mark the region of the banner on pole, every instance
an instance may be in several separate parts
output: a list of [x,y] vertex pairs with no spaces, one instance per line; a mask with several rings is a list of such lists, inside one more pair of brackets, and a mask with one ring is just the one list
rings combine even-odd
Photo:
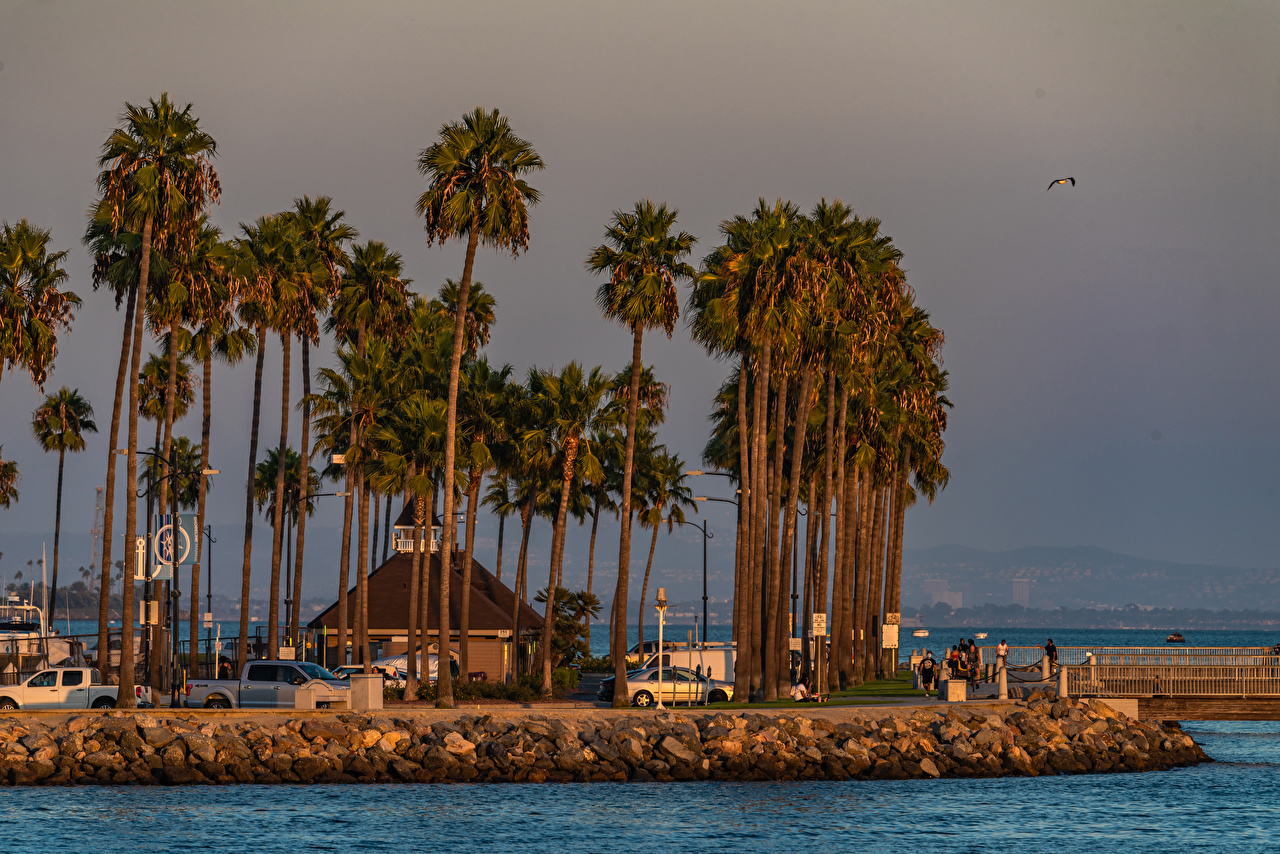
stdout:
[[156,533],[153,542],[153,553],[157,564],[173,566],[191,564],[196,558],[196,548],[198,533],[195,529],[196,518],[192,516],[157,514],[153,520],[153,529]]

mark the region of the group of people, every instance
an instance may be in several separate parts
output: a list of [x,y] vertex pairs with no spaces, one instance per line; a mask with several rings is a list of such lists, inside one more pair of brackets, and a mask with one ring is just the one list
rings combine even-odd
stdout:
[[[952,646],[941,666],[946,668],[948,678],[964,679],[975,689],[983,682],[983,656],[981,648],[976,644],[975,640],[962,638],[957,645]],[[917,666],[921,686],[924,690],[926,697],[930,696],[935,684],[941,681],[943,674],[939,672],[940,666],[934,659],[932,653],[926,649],[923,657]],[[1006,641],[1002,639],[996,648],[997,664],[1007,664],[1008,648]]]

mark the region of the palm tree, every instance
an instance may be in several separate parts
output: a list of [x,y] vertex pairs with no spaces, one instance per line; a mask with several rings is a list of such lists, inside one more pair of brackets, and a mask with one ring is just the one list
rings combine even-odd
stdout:
[[13,502],[17,501],[19,495],[16,486],[20,479],[20,474],[16,462],[3,459],[3,446],[0,446],[0,507],[9,508]]
[[[464,330],[476,250],[479,242],[517,255],[528,246],[528,207],[538,203],[539,193],[522,177],[543,168],[543,161],[529,143],[515,135],[505,117],[478,107],[458,122],[447,123],[440,129],[440,140],[421,152],[418,166],[430,184],[417,203],[417,213],[424,218],[429,241],[441,243],[466,236],[467,247],[462,278],[459,285],[449,375],[444,472],[453,472],[460,362],[465,346]],[[453,706],[453,688],[448,668],[440,668],[436,705],[447,709]],[[441,548],[442,562],[450,563],[453,544],[453,525],[445,524]],[[441,593],[441,656],[448,636],[448,598]],[[454,511],[453,489],[444,489],[444,519],[450,520]],[[442,586],[448,585],[449,571],[441,572]]]
[[[126,103],[121,126],[112,133],[102,147],[98,185],[101,196],[93,211],[116,235],[124,230],[141,234],[139,275],[133,331],[127,453],[127,483],[137,481],[137,381],[140,369],[143,321],[145,311],[153,241],[163,246],[172,236],[180,250],[190,241],[203,210],[218,199],[221,187],[209,160],[217,150],[213,138],[201,130],[190,104],[179,110],[166,93],[145,107]],[[134,707],[133,643],[122,643],[120,666],[120,705]],[[127,502],[125,530],[137,530],[136,501]],[[125,548],[125,578],[136,576],[136,553]],[[124,584],[123,613],[133,614],[133,585]]]
[[45,452],[58,451],[59,463],[56,497],[55,531],[52,578],[52,591],[50,596],[48,620],[52,625],[56,609],[56,597],[58,577],[62,490],[65,456],[68,451],[75,453],[85,450],[84,432],[98,432],[93,417],[93,407],[78,391],[63,386],[56,393],[48,395],[40,406],[33,412],[32,429],[35,437]]
[[66,251],[49,253],[50,232],[32,225],[24,218],[11,227],[7,222],[0,224],[0,380],[5,369],[21,368],[28,371],[33,383],[42,389],[48,369],[56,355],[58,328],[69,329],[72,309],[82,303],[76,293],[59,288],[69,277],[62,265],[68,255]]
[[501,582],[503,555],[503,548],[506,518],[519,513],[520,508],[515,498],[510,478],[501,472],[496,472],[490,476],[489,487],[482,502],[482,506],[488,507],[499,520],[499,524],[495,564],[495,577]]
[[[344,247],[358,236],[357,230],[344,222],[345,211],[332,211],[332,198],[321,196],[313,200],[306,195],[294,201],[294,209],[290,215],[304,243],[327,274],[323,280],[329,303],[338,297],[341,289],[342,269],[350,261]],[[301,439],[301,454],[304,459],[310,459],[310,410],[308,399],[311,395],[310,348],[318,339],[308,323],[308,328],[299,332],[302,349],[302,377],[303,381]],[[300,602],[305,538],[306,513],[298,519],[296,538],[296,559],[293,598],[295,602]],[[298,611],[294,608],[294,624],[289,630],[295,644],[299,641]],[[305,504],[308,485],[303,483],[302,500]]]
[[[428,589],[424,581],[422,554],[430,552],[423,537],[424,528],[429,534],[427,496],[433,491],[432,473],[439,464],[443,450],[445,415],[444,401],[435,398],[424,389],[417,389],[399,402],[387,423],[376,428],[374,440],[382,445],[383,475],[388,483],[403,483],[408,499],[413,503],[414,543],[407,608],[408,644],[407,670],[405,698],[415,697],[419,679],[428,676],[417,672],[418,655],[414,653],[420,646],[425,652],[427,634],[426,625]],[[443,662],[447,656],[447,640],[441,636],[439,646]]]
[[653,532],[651,540],[638,610],[638,647],[643,662],[644,638],[644,615],[648,585],[659,531],[665,521],[670,535],[676,524],[683,526],[685,522],[685,508],[695,508],[691,490],[685,484],[684,464],[677,454],[669,454],[663,446],[653,452],[652,461],[647,469],[650,474],[648,488],[645,495],[645,504],[638,514],[638,520],[642,528],[650,528]]
[[[605,316],[623,323],[633,334],[632,372],[628,392],[626,436],[623,469],[618,577],[615,595],[612,656],[617,684],[625,684],[626,611],[631,543],[631,486],[634,475],[636,425],[640,394],[643,332],[648,329],[663,328],[670,339],[679,313],[677,282],[694,278],[695,271],[685,260],[697,240],[687,232],[671,234],[679,211],[645,200],[636,203],[633,212],[616,211],[605,235],[606,243],[594,248],[586,263],[593,273],[609,273],[609,281],[599,286],[596,300]],[[626,707],[629,701],[624,692],[615,692],[614,707]]]
[[[486,358],[468,362],[461,395],[462,420],[469,440],[464,447],[464,456],[468,468],[466,491],[468,503],[466,516],[462,576],[463,591],[471,590],[471,563],[474,547],[476,522],[480,498],[479,493],[484,474],[493,466],[495,446],[503,439],[505,428],[503,417],[506,404],[506,390],[512,371],[510,364],[498,369],[492,368]],[[464,595],[460,607],[459,667],[462,673],[469,672],[468,637],[470,618],[470,595]]]
[[[171,448],[171,457],[173,468],[178,473],[170,477],[173,482],[171,492],[177,507],[181,509],[192,509],[197,508],[202,485],[210,489],[212,484],[205,484],[209,477],[200,474],[202,451],[201,447],[192,443],[188,437],[179,435],[174,437]],[[149,456],[143,466],[144,471],[139,474],[138,488],[144,488],[148,482],[156,482],[166,474],[164,463],[156,456]],[[157,456],[160,452],[157,446],[151,449]]]
[[[345,266],[340,289],[332,304],[332,314],[325,329],[336,332],[339,339],[349,339],[358,358],[364,355],[366,337],[370,331],[380,335],[390,335],[403,329],[408,309],[408,285],[413,281],[403,276],[403,262],[401,256],[379,241],[369,241],[364,244],[353,245],[350,258]],[[354,466],[348,464],[345,468],[345,499],[342,543],[339,572],[339,593],[338,634],[340,646],[340,663],[345,663],[346,624],[352,517],[357,497]],[[333,445],[331,452],[342,453],[341,448],[355,446],[357,424],[349,417],[345,422],[348,432],[345,445]],[[332,405],[328,410],[332,419]]]
[[[590,440],[602,415],[601,403],[613,384],[598,366],[585,375],[578,362],[570,362],[559,373],[532,371],[530,375],[532,397],[541,417],[539,426],[525,432],[522,439],[528,453],[559,465],[561,485],[553,536],[548,591],[557,589],[557,568],[563,552],[571,489],[577,477],[589,482],[599,481],[603,473]],[[554,617],[552,603],[548,600],[541,642],[542,694],[549,695],[552,690],[552,667],[551,646]]]
[[[306,465],[306,478],[303,477],[303,458],[299,452],[287,448],[282,456],[278,448],[268,449],[266,457],[257,467],[254,488],[256,501],[259,511],[265,507],[268,523],[274,525],[278,519],[285,528],[286,550],[292,551],[293,538],[291,534],[307,516],[315,514],[315,500],[307,496],[319,492],[320,478],[312,467]],[[277,513],[277,493],[275,489],[278,470],[283,466],[285,473],[285,485],[282,494],[283,512]],[[287,625],[291,633],[297,616],[298,597],[286,587],[284,596],[295,605],[290,612]]]

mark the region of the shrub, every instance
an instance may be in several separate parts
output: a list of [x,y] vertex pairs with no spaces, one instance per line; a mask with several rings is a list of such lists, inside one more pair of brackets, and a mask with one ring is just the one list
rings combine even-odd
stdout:
[[577,688],[580,678],[579,672],[571,668],[556,668],[552,674],[552,682],[553,690],[558,694],[563,691],[570,691]]
[[[531,688],[526,682],[530,677],[522,677],[519,683],[511,685],[498,681],[468,682],[454,682],[454,700],[462,702],[484,699],[497,699],[518,702],[529,702],[539,697],[536,685]],[[437,688],[435,682],[421,684],[418,689],[417,696],[419,700],[432,701],[437,700]]]
[[384,701],[399,700],[404,700],[405,686],[384,685],[383,694]]
[[599,658],[588,656],[580,661],[580,667],[582,672],[596,673],[610,673],[614,671],[614,666],[609,656]]

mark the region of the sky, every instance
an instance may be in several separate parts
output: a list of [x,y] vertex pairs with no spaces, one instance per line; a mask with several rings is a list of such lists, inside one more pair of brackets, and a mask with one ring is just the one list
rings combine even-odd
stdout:
[[[945,332],[953,408],[946,437],[951,484],[935,503],[911,509],[905,535],[909,548],[954,543],[982,549],[1088,545],[1164,560],[1249,566],[1280,565],[1277,343],[1280,253],[1280,6],[1273,3],[485,3],[81,3],[0,1],[0,220],[27,219],[52,231],[54,248],[69,250],[70,287],[85,299],[45,388],[77,387],[94,402],[104,434],[109,420],[123,316],[90,284],[90,257],[81,242],[99,151],[125,104],[168,93],[193,109],[217,143],[223,198],[211,217],[226,233],[305,194],[331,196],[361,234],[401,251],[419,293],[461,276],[463,245],[429,246],[412,206],[424,187],[415,159],[447,123],[478,105],[501,110],[544,158],[528,253],[516,259],[481,250],[475,275],[499,301],[489,358],[525,370],[577,361],[617,371],[630,360],[630,336],[600,316],[584,261],[614,211],[646,197],[678,207],[680,226],[698,236],[697,258],[716,246],[720,221],[780,196],[808,209],[822,197],[844,199],[895,239],[919,302]],[[52,540],[56,457],[40,453],[28,426],[40,393],[12,373],[0,385],[0,445],[22,470],[20,503],[0,514],[0,574],[10,577]],[[229,594],[238,583],[252,365],[215,369],[210,522],[216,534],[214,586]],[[704,354],[681,324],[672,339],[649,335],[644,357],[672,387],[671,410],[659,438],[695,467],[706,437],[712,396],[728,368]],[[96,486],[104,480],[108,444],[101,432],[66,466],[63,567],[87,565]],[[659,536],[651,584],[701,597],[700,531]],[[309,524],[307,594],[333,596],[338,503],[330,498]],[[732,507],[707,503],[711,597],[729,593],[733,550]],[[279,437],[279,346],[267,353],[262,446]],[[602,525],[595,568],[610,590],[617,557],[617,525]],[[585,583],[587,532],[570,532],[566,580]],[[254,596],[266,591],[269,529],[260,522],[255,549]],[[478,556],[492,567],[497,524],[482,520]],[[698,494],[728,496],[723,479],[692,479]],[[534,532],[535,568],[551,539],[546,523]],[[643,569],[649,538],[639,535],[632,567]],[[1063,175],[1079,183],[1044,190]],[[195,416],[178,429],[199,436]]]

